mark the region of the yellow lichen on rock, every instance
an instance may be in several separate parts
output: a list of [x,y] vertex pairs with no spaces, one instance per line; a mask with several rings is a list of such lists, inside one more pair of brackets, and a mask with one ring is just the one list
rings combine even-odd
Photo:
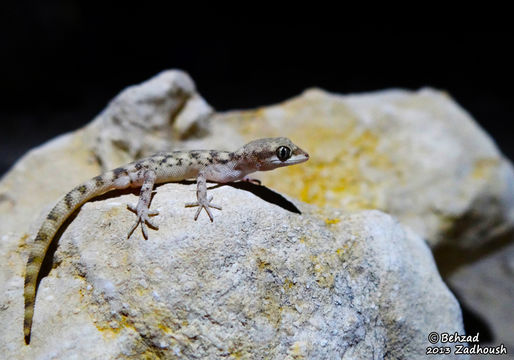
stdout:
[[472,178],[478,180],[483,179],[487,179],[491,174],[498,167],[500,162],[498,159],[493,158],[487,159],[486,158],[475,161],[473,169],[471,173]]
[[324,220],[327,225],[331,225],[336,224],[340,222],[340,219],[338,218],[328,218]]
[[366,176],[367,167],[375,170],[386,170],[392,167],[391,162],[385,153],[378,151],[380,136],[370,129],[358,122],[355,114],[341,101],[327,97],[325,93],[318,90],[311,90],[302,96],[278,105],[245,112],[227,114],[224,119],[239,130],[247,140],[263,137],[288,136],[310,154],[310,161],[299,166],[286,167],[258,175],[268,187],[297,198],[308,203],[322,206],[341,207],[351,210],[381,208],[381,182]]

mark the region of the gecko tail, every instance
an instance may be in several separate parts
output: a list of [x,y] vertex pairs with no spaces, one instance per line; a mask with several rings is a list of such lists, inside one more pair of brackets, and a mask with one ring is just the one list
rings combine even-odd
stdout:
[[28,345],[30,344],[31,332],[31,322],[30,324],[24,325],[24,336],[25,344]]
[[28,346],[30,342],[32,322],[33,318],[38,275],[44,258],[46,254],[47,247],[45,239],[49,236],[48,229],[49,227],[46,219],[45,222],[39,231],[34,242],[34,246],[29,255],[27,262],[24,286],[24,298],[25,302],[24,321],[24,330],[25,342]]
[[94,197],[102,194],[112,189],[112,183],[106,179],[112,178],[111,171],[103,175],[92,179],[81,185],[76,187],[64,196],[54,207],[49,213],[41,226],[31,247],[27,262],[25,275],[24,288],[24,334],[25,342],[28,346],[30,342],[38,279],[43,261],[50,245],[54,237],[62,225],[72,213],[84,203]]

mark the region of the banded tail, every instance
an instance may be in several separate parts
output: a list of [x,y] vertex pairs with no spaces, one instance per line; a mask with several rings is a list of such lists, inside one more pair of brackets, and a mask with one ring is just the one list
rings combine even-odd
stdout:
[[31,331],[36,294],[36,287],[38,278],[42,263],[50,244],[58,230],[72,213],[83,204],[92,198],[115,188],[112,181],[115,172],[111,171],[99,176],[98,176],[76,187],[64,196],[54,207],[47,216],[38,232],[31,249],[28,257],[25,276],[24,289],[25,310],[24,311],[24,332],[25,342],[28,346],[30,342]]

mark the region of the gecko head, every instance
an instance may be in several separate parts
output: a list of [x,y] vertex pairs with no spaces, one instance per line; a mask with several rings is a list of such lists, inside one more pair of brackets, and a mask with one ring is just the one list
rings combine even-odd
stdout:
[[287,166],[304,162],[309,159],[309,154],[297,146],[290,140],[284,137],[268,138],[255,140],[245,145],[235,153],[240,156],[243,167],[254,168],[254,171],[265,171],[272,170],[279,167]]

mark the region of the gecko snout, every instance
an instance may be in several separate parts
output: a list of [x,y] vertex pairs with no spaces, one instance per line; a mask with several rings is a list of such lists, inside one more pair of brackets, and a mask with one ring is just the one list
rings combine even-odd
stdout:
[[309,160],[309,154],[305,151],[301,149],[297,149],[299,150],[295,157],[296,157],[297,164],[298,163],[304,162],[308,160]]
[[302,150],[301,149],[298,155],[302,155],[307,159],[305,160],[309,159],[309,155],[306,151]]

